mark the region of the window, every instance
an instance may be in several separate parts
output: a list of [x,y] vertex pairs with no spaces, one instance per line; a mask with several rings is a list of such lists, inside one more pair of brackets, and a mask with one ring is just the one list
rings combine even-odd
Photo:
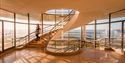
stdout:
[[111,23],[111,28],[110,33],[111,31],[110,35],[110,39],[111,37],[110,42],[112,47],[116,49],[120,49],[121,51],[121,38],[122,40],[121,36],[121,32],[122,34],[121,29],[122,31],[121,26],[122,26],[121,22],[116,22],[118,23]]
[[13,21],[14,21],[14,14],[0,9],[0,20]]
[[125,20],[125,10],[121,11],[111,14],[111,22],[118,21],[120,21]]
[[14,38],[14,23],[6,22],[4,22],[4,49],[6,49],[14,46],[14,43],[12,39]]

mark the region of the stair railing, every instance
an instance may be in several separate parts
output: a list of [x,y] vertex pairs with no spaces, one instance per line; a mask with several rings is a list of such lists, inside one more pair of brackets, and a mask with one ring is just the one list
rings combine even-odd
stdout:
[[16,47],[21,46],[25,44],[29,41],[28,38],[29,36],[31,40],[32,39],[35,37],[34,33],[36,32],[31,32],[31,33],[23,37],[19,37],[14,39],[15,38],[12,39],[13,43],[15,39],[16,41]]
[[66,47],[64,52],[67,52],[72,51],[72,52],[80,50],[80,40],[74,40],[75,42],[75,44],[69,47]]
[[[47,50],[55,52],[64,53],[70,52],[74,52],[80,50],[80,40],[49,40],[54,43],[51,44],[51,46],[48,46]],[[60,48],[60,47],[58,49],[58,46],[61,46],[62,44],[63,42],[64,44],[63,43],[64,47]],[[67,42],[73,42],[75,44],[70,44]]]
[[[13,37],[12,41],[13,43],[15,39],[16,41],[16,46],[20,46],[28,43],[29,42],[28,37],[30,37],[30,39],[34,40],[35,36],[35,31],[34,31],[29,34],[23,37],[16,38],[14,39]],[[56,24],[57,27],[54,26],[56,25],[48,25],[48,26],[43,28],[43,29],[45,32],[42,34],[49,34],[47,33],[51,34],[52,32],[56,33],[54,32],[61,28],[61,20],[60,22]],[[74,11],[73,9],[70,13],[63,18],[64,22],[62,23],[65,25],[73,15],[72,12]],[[49,40],[50,40],[50,36],[48,35],[49,36]],[[45,30],[46,30],[47,31],[45,31]],[[54,34],[53,33],[53,35],[54,35]],[[51,35],[51,37],[52,37],[52,36]]]

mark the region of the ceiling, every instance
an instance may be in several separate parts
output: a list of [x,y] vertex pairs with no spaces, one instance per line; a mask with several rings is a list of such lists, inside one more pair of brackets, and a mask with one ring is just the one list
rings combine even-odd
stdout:
[[102,16],[110,13],[113,12],[123,9],[125,9],[125,0],[0,0],[0,7],[3,9],[5,9],[15,13],[44,13],[48,10],[53,9],[72,9],[76,10],[80,12],[79,16],[77,20],[73,26],[70,28],[74,28],[79,26],[84,25],[96,19],[97,19]]

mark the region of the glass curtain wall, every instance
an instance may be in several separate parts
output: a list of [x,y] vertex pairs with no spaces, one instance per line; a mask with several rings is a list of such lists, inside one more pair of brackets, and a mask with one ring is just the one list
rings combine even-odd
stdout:
[[[67,31],[67,32],[64,32],[63,37],[62,37],[62,35],[57,39],[56,40],[51,42],[50,46],[56,48],[54,50],[55,50],[55,52],[64,52],[65,48],[69,47],[69,41],[68,40],[70,38],[68,37],[69,32]],[[63,38],[63,39],[62,39]]]
[[[89,25],[91,24],[90,23],[86,25],[86,35],[84,40],[89,41],[87,42],[85,47],[88,48],[94,48],[95,45],[93,41],[93,43],[89,43],[92,41],[90,40],[94,40],[94,24]],[[92,21],[91,23],[93,23]]]
[[[112,21],[111,26],[111,35],[110,33],[111,37],[111,40],[110,38],[111,44],[111,46],[116,50],[122,51],[120,50],[125,48],[120,47],[122,46],[122,21],[125,21],[125,10],[122,10],[111,14],[111,23]],[[113,24],[113,22],[114,22],[114,23]],[[113,38],[113,39],[112,40],[112,38]],[[124,43],[123,44],[124,46]]]
[[28,24],[24,24],[16,23],[16,38],[24,37],[24,36],[28,35]]
[[[54,52],[66,52],[64,51],[69,52],[71,52],[71,51],[72,50],[76,51],[74,49],[69,49],[72,48],[74,47],[72,46],[76,46],[77,49],[79,45],[78,45],[79,42],[77,41],[81,39],[81,27],[79,27],[74,29],[73,29],[69,31],[64,32],[62,36],[61,34],[57,40],[51,40],[51,43],[49,43],[48,48],[48,50],[50,50]],[[75,45],[77,44],[77,46]],[[77,42],[78,42],[78,43],[77,43]],[[69,50],[70,50],[70,51],[69,51]]]
[[[31,34],[30,35],[30,40],[34,39],[36,37],[34,33],[31,32],[34,32],[36,29],[36,24],[39,24],[41,31],[42,29],[42,25],[40,21],[42,21],[41,17],[42,19],[41,14],[30,14],[30,33],[33,33]],[[41,32],[42,34],[42,31]]]
[[[72,18],[72,15],[71,16],[67,16],[72,10],[69,9],[64,9],[62,10],[62,9],[56,9],[56,13],[55,14],[56,14],[56,24],[62,21],[63,18],[63,25],[65,25],[67,23],[67,21],[69,21]],[[58,26],[56,26],[56,28],[60,28],[60,26],[59,25],[61,25],[60,23]],[[63,13],[63,14],[62,14]],[[73,14],[73,13],[72,13]]]
[[123,11],[114,12],[116,13],[111,14],[111,22],[120,21],[121,21],[125,20],[125,10],[121,10]]
[[[3,41],[4,45],[4,50],[6,50],[14,46],[14,41],[13,43],[14,38],[13,40],[14,36],[14,13],[3,10],[0,9],[0,21],[1,19],[0,24],[0,52],[2,49],[2,38],[4,38],[4,43]],[[16,36],[16,39],[19,38],[23,37],[27,35],[28,35],[28,14],[16,14],[15,18],[16,16],[16,34],[15,32]],[[30,32],[34,31],[37,23],[41,25],[42,24],[38,21],[41,21],[41,17],[40,14],[31,14],[30,17],[30,25],[31,23],[30,28]],[[4,24],[3,29],[4,27],[4,32],[2,32],[2,20],[3,22],[3,26]],[[4,37],[2,37],[2,33],[4,33]],[[18,43],[19,42],[15,43],[18,44]],[[26,39],[28,38],[27,36]]]
[[53,14],[43,14],[43,34],[50,32],[50,31],[54,26],[55,28],[55,15]]
[[[64,45],[68,47],[70,47],[74,45],[75,45],[76,41],[81,39],[81,27],[79,27],[74,29],[73,29],[69,31],[66,31],[63,35],[63,39],[67,41],[64,41],[63,43]],[[60,36],[59,38],[61,41],[62,37],[62,36]]]
[[116,49],[120,49],[121,51],[121,41],[122,43],[121,38],[122,40],[121,36],[122,38],[121,33],[122,33],[121,30],[122,30],[121,27],[122,26],[121,22],[117,22],[119,23],[111,23],[111,28],[110,33],[111,31],[110,36],[110,43],[112,47]]
[[74,29],[73,29],[69,31],[69,40],[80,40],[81,38],[81,27],[79,27]]
[[14,39],[14,23],[8,22],[4,22],[4,49],[10,48],[10,47],[14,46],[13,37]]
[[97,18],[97,24],[102,23],[108,23],[109,21],[109,15],[107,13],[106,15],[102,15],[98,20]]
[[16,22],[19,23],[28,23],[28,14],[16,14]]
[[109,15],[107,14],[108,15],[103,15],[98,19],[95,21],[97,22],[96,29],[96,38],[97,40],[101,40],[100,43],[101,46],[108,46],[109,44],[109,39],[108,41],[109,33]]
[[36,29],[36,24],[39,24],[41,28],[41,25],[42,27],[40,20],[41,22],[41,14],[30,14],[30,33],[35,31]]
[[25,37],[25,39],[20,39],[23,37],[27,35],[28,35],[28,14],[16,14],[16,39],[18,40],[19,39],[21,41],[16,42],[16,46],[20,45],[25,43],[25,41],[28,41],[28,37]]
[[[16,43],[17,46],[23,44],[24,44],[24,42],[28,40],[28,39],[29,38],[24,36],[28,35],[28,24],[24,24],[16,23],[16,39],[19,40],[17,39],[21,40],[17,42]],[[20,39],[23,37],[26,37],[24,39]]]
[[61,20],[60,14],[57,13],[57,9],[55,15],[56,15],[55,20],[56,20],[56,24],[60,22]]
[[68,38],[69,39],[68,43],[68,47],[73,47],[71,46],[75,45],[78,40],[81,40],[81,27],[79,27],[74,29],[73,29],[69,31]]
[[[51,24],[54,24],[48,28],[52,28],[53,27],[53,25],[55,25],[55,29],[59,29],[63,27],[62,25],[65,25],[66,23],[64,22],[65,21],[69,20],[69,18],[65,19],[66,16],[71,10],[64,9],[62,10],[62,9],[56,9],[56,10],[54,9],[54,10],[50,10],[46,12],[47,14],[44,14],[44,25],[46,24],[46,25],[48,24],[51,23]],[[47,46],[53,48],[53,45],[55,47],[55,50],[58,52],[63,50],[63,52],[65,47],[68,47],[69,46],[69,41],[68,40],[76,40],[79,39],[81,37],[81,35],[78,36],[77,34],[81,34],[81,32],[78,31],[79,30],[73,29],[76,30],[75,32],[80,32],[76,34],[77,36],[74,36],[75,34],[73,32],[72,35],[73,37],[70,37],[70,35],[68,35],[69,34],[69,31],[65,32],[64,31],[61,31],[61,36],[56,41],[52,41],[51,44],[48,44],[52,46]],[[74,45],[74,43],[73,42],[71,42],[71,45]],[[47,23],[47,21],[50,21],[49,23]],[[50,19],[50,18],[52,18],[53,15],[53,19]],[[55,25],[55,23],[59,25]],[[44,26],[44,28],[48,26]],[[57,48],[57,47],[61,47],[61,48]],[[46,30],[44,30],[44,33]],[[74,32],[73,30],[71,31]],[[49,18],[50,20],[48,20]],[[77,29],[79,29],[78,27]],[[80,30],[80,31],[82,31]],[[50,16],[49,16],[50,15]],[[47,17],[48,17],[48,18]],[[45,20],[46,20],[46,21]],[[50,20],[51,20],[51,21]],[[55,20],[55,21],[54,20]],[[47,24],[46,23],[47,23]],[[54,28],[53,28],[54,29]],[[81,29],[81,28],[80,28]],[[58,49],[58,50],[57,50]]]
[[34,31],[35,33],[36,28],[36,24],[30,24],[30,34],[31,32],[30,37],[30,41],[36,37]]
[[96,39],[99,40],[100,46],[109,46],[109,37],[108,39],[109,35],[109,15],[107,13],[106,15],[102,15],[99,19],[96,20]]
[[105,39],[109,36],[108,33],[109,35],[108,27],[109,29],[109,24],[97,24],[96,29],[97,29],[96,34],[96,38],[97,40],[101,39],[100,44],[100,45],[105,46],[103,45],[108,46],[109,43],[107,39]]
[[[0,9],[0,20],[4,21],[3,24],[4,22],[3,26],[4,24],[3,28],[4,26],[4,33],[3,31],[4,35],[4,50],[14,46],[14,43],[12,39],[14,38],[14,22],[13,24],[14,20],[14,14],[10,12],[3,10]],[[2,32],[0,30],[0,36],[2,36],[1,34]],[[2,23],[0,26],[2,27]],[[1,43],[1,39],[0,41]],[[2,28],[1,29],[2,31]],[[3,37],[0,37],[1,38]],[[0,47],[1,47],[1,46],[0,45]]]
[[8,12],[4,10],[1,10],[0,8],[0,20],[3,20],[10,21],[14,22],[14,14],[10,12]]
[[18,38],[19,37],[23,37],[27,35],[28,35],[28,18],[27,14],[24,15],[16,14],[16,37]]
[[[55,27],[54,29],[58,29],[62,27],[62,24],[65,25],[66,23],[64,21],[70,20],[68,18],[65,19],[66,16],[71,10],[68,9],[52,9],[52,10],[49,10],[46,12],[46,14],[44,14],[43,18],[44,18],[44,28],[47,28],[43,31],[46,32],[47,30],[49,31],[50,29],[52,29],[53,27]],[[63,21],[63,23],[60,22]],[[58,24],[58,25],[55,25],[55,24]],[[59,25],[58,23],[60,23]],[[49,27],[48,27],[49,26]],[[49,30],[48,30],[49,29]]]
[[94,24],[90,25],[88,25],[90,24],[86,25],[86,39],[89,40],[94,40]]

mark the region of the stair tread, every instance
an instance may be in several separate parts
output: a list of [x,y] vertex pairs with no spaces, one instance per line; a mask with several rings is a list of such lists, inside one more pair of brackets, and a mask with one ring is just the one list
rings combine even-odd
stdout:
[[27,47],[44,47],[44,45],[43,40],[39,40],[41,41],[34,41],[28,44],[27,43]]

